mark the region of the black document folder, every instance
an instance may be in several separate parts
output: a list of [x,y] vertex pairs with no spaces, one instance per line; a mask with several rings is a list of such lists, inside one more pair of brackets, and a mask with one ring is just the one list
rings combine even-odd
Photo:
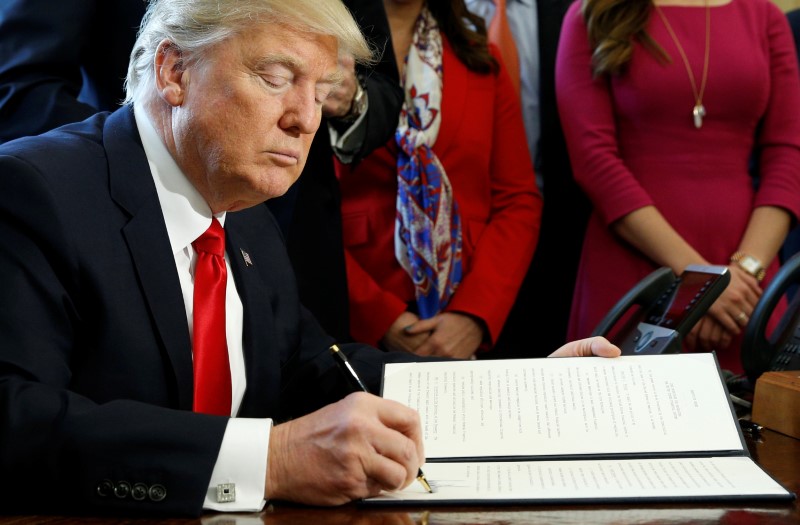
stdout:
[[612,358],[559,358],[386,364],[381,394],[419,410],[427,460],[423,470],[436,491],[431,495],[416,483],[399,492],[387,492],[362,502],[367,505],[426,504],[551,504],[613,502],[791,499],[795,496],[763,471],[749,455],[714,354],[667,354]]

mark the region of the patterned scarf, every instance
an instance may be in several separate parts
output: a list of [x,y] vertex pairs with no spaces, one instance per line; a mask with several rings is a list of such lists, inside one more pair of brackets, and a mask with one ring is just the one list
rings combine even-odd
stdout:
[[395,236],[395,255],[400,264],[408,273],[414,283],[419,316],[424,319],[434,316],[446,306],[461,279],[462,233],[460,217],[449,180],[442,165],[432,149],[438,135],[441,122],[443,44],[437,23],[427,8],[423,8],[417,22],[402,81],[405,91],[405,98],[395,139],[399,147],[397,166],[398,191]]

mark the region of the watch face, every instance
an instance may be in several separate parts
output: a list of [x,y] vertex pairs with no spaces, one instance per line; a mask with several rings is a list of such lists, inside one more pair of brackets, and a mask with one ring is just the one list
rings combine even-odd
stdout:
[[366,103],[366,91],[359,85],[357,91],[354,97],[353,105],[356,110],[359,115],[364,111]]
[[749,256],[744,256],[739,262],[743,269],[744,269],[749,273],[753,274],[757,273],[760,269],[760,263],[753,258]]

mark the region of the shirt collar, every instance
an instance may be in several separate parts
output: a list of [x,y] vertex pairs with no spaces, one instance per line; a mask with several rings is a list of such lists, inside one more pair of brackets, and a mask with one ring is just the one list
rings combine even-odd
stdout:
[[[134,115],[153,178],[166,226],[171,246],[174,254],[184,249],[209,228],[213,215],[207,203],[181,170],[158,135],[145,111],[134,104]],[[224,228],[225,212],[215,215]]]

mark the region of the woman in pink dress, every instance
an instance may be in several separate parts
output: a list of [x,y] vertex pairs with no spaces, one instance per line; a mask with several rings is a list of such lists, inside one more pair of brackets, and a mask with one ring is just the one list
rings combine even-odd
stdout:
[[[783,13],[769,0],[584,0],[573,3],[564,21],[556,70],[558,103],[576,179],[595,206],[586,233],[571,314],[569,339],[586,336],[626,291],[658,266],[667,266],[679,275],[688,264],[728,265],[732,277],[730,285],[686,340],[688,350],[717,351],[722,368],[741,371],[737,340],[768,280],[779,269],[776,254],[800,211],[800,85],[792,35]],[[755,166],[757,179],[749,172]]]

